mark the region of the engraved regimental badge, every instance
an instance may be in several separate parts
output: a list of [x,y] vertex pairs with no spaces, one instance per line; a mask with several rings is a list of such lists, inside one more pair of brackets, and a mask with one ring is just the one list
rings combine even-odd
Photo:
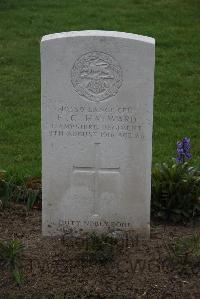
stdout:
[[116,60],[110,55],[106,54],[102,52],[91,52],[83,55],[75,61],[74,65],[71,72],[71,80],[75,90],[80,95],[92,101],[97,102],[102,101],[106,99],[115,95],[118,91],[122,83],[122,71],[120,66]]

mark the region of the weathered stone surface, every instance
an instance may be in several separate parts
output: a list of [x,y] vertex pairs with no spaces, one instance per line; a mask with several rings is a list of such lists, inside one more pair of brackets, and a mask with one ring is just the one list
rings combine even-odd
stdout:
[[150,200],[152,141],[153,97],[154,81],[154,39],[127,33],[99,31],[82,31],[53,34],[44,36],[41,43],[42,81],[42,166],[43,188],[43,235],[55,235],[69,230],[83,231],[131,230],[135,231],[148,236],[150,221]]

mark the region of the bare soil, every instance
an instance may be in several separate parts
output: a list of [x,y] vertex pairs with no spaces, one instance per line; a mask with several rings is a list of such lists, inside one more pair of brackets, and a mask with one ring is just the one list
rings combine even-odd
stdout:
[[50,237],[43,237],[41,234],[41,211],[35,210],[27,213],[24,205],[14,205],[13,206],[0,212],[0,240],[6,240],[14,238],[22,241],[25,247],[22,257],[21,268],[24,276],[24,280],[21,286],[17,286],[12,277],[9,270],[5,265],[0,264],[0,298],[114,298],[200,298],[200,263],[192,264],[186,267],[181,267],[173,263],[167,258],[168,254],[166,245],[176,238],[184,236],[191,235],[195,232],[200,232],[200,223],[183,226],[167,225],[152,223],[151,228],[151,241],[146,241],[130,240],[122,241],[115,247],[114,260],[104,263],[96,263],[82,259],[82,253],[84,249],[84,245],[81,239]]

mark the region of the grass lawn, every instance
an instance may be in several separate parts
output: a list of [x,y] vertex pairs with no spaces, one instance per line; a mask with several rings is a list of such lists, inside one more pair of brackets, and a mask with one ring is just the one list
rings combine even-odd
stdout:
[[200,146],[199,131],[200,124],[199,109],[200,84],[199,80],[200,72],[199,54],[200,44],[200,0],[194,0],[0,0],[0,133],[0,168],[15,172],[20,175],[41,175],[40,110],[40,58],[39,47],[41,37],[46,34],[74,30],[95,29],[125,31],[150,36],[156,38],[156,61],[155,84],[154,113],[153,158],[153,163],[164,161],[175,155],[175,142],[184,136],[191,136],[193,164],[200,163]]

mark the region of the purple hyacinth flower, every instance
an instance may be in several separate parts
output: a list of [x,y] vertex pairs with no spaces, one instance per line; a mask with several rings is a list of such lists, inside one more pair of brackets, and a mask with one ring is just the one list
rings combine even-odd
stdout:
[[183,163],[185,160],[185,158],[190,159],[192,156],[189,151],[191,147],[190,142],[190,138],[188,137],[184,137],[182,140],[177,142],[177,156],[176,160],[181,163]]
[[182,162],[182,157],[180,156],[179,155],[176,159],[177,162]]
[[186,158],[189,159],[193,156],[189,153],[185,153]]
[[184,137],[182,140],[183,144],[184,143],[190,144],[190,138],[188,137]]

